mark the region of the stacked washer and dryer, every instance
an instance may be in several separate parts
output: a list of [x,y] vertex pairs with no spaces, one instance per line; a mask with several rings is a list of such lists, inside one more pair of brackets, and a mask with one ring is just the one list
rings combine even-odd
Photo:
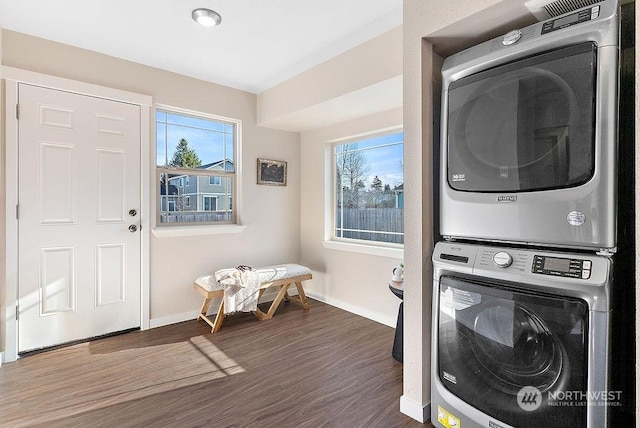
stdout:
[[486,427],[603,427],[632,419],[636,393],[623,378],[633,378],[634,269],[633,72],[622,66],[626,51],[624,13],[616,0],[580,0],[579,8],[459,52],[444,61],[440,160],[439,233],[444,239],[434,247],[434,280],[432,364],[432,425],[449,428]]

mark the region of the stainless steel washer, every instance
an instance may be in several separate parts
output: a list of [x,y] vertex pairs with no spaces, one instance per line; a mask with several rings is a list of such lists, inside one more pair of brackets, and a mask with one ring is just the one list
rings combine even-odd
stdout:
[[570,253],[455,243],[437,243],[433,256],[434,276],[432,366],[432,424],[439,427],[541,427],[545,426],[580,427],[605,427],[607,420],[607,407],[617,398],[607,390],[610,303],[609,290],[612,265],[612,259],[591,254]]

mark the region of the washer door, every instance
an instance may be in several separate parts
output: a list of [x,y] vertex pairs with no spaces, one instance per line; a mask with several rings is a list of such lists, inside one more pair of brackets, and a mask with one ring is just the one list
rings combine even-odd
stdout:
[[[586,407],[576,403],[559,405],[547,399],[561,391],[586,391],[587,372],[586,355],[588,307],[584,301],[553,296],[534,295],[521,290],[443,275],[440,282],[438,327],[438,378],[447,389],[466,402],[484,413],[513,426],[541,426],[545,423],[566,427],[581,427],[586,425]],[[518,403],[518,395],[525,387],[530,387],[526,391],[539,391],[538,402],[526,407]]]

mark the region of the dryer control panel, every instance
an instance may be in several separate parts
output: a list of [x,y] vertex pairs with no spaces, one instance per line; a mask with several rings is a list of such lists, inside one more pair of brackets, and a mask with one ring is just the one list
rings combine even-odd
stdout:
[[586,279],[588,279],[591,275],[591,261],[578,259],[546,256],[536,254],[534,257],[532,269],[532,273],[547,275]]

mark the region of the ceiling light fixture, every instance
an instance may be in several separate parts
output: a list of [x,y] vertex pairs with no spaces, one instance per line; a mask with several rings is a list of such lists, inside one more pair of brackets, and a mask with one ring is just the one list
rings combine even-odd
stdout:
[[200,8],[193,10],[192,15],[193,20],[206,27],[213,27],[221,24],[221,16],[216,12],[212,10],[204,8]]

